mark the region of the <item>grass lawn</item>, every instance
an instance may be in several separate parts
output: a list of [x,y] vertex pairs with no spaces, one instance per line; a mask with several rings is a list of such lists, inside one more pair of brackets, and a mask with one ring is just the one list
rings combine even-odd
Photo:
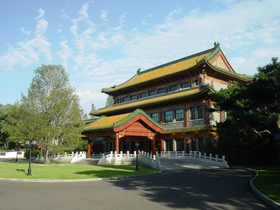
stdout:
[[279,203],[280,203],[280,170],[279,166],[250,166],[246,165],[248,166],[237,166],[239,167],[255,169],[259,174],[259,176],[255,179],[253,183],[255,187],[265,195],[271,199]]
[[32,171],[32,176],[27,176],[28,170],[28,162],[0,162],[0,178],[8,178],[31,179],[81,179],[98,178],[113,177],[126,176],[146,174],[158,172],[158,170],[153,169],[139,166],[139,171],[135,171],[135,166],[123,165],[88,165],[84,164],[54,163],[47,165],[40,163],[32,163],[31,167]]

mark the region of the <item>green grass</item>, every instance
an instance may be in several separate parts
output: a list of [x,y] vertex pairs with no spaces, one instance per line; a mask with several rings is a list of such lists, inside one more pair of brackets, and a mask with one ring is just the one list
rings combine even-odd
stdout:
[[47,165],[39,163],[32,163],[31,167],[32,171],[32,176],[27,176],[28,168],[28,162],[0,162],[0,177],[3,178],[33,179],[81,179],[100,178],[111,177],[128,176],[146,174],[158,172],[159,171],[154,169],[143,167],[139,167],[139,171],[135,171],[135,166],[123,165],[97,165],[75,164],[64,163],[62,164],[53,164]]
[[259,176],[255,179],[253,183],[255,187],[265,195],[271,199],[279,203],[280,203],[280,170],[279,166],[250,166],[246,165],[248,166],[237,166],[239,167],[255,169],[259,174]]

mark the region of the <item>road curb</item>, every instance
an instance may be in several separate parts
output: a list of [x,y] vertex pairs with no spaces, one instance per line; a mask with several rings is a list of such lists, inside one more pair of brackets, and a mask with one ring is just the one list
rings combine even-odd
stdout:
[[273,208],[277,210],[280,210],[280,203],[277,202],[271,199],[266,196],[261,192],[254,186],[253,182],[258,176],[258,171],[255,170],[250,168],[246,168],[232,167],[232,169],[240,169],[248,171],[253,174],[253,178],[251,179],[249,183],[250,185],[251,190],[261,199]]
[[146,176],[156,175],[161,173],[164,171],[159,171],[159,172],[148,174],[137,175],[127,176],[111,177],[101,178],[83,179],[60,179],[62,180],[57,179],[51,180],[53,179],[26,179],[8,178],[0,178],[0,182],[1,180],[14,181],[26,182],[30,182],[43,183],[41,182],[50,183],[57,183],[78,182],[96,181],[103,181],[116,180],[120,180],[124,179],[141,177]]

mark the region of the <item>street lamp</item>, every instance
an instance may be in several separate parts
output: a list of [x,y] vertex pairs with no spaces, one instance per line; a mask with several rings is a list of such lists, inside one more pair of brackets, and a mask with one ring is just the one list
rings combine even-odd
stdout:
[[20,146],[18,145],[15,146],[16,156],[16,162],[18,162],[18,153],[20,150]]
[[278,153],[279,163],[279,167],[280,165],[280,149],[279,151],[280,147],[280,131],[279,131],[277,132],[276,132],[274,136],[276,145],[278,149]]
[[138,165],[138,154],[139,142],[135,142],[136,150],[136,169],[134,170],[138,171],[139,170]]
[[28,139],[26,139],[25,144],[26,148],[29,148],[29,165],[28,172],[27,176],[32,176],[31,169],[31,150],[36,147],[36,139],[32,139],[32,141],[31,141]]
[[[280,131],[277,131],[274,136],[275,141],[277,148],[278,158],[278,163],[280,168]],[[280,182],[280,173],[279,175],[279,184]]]

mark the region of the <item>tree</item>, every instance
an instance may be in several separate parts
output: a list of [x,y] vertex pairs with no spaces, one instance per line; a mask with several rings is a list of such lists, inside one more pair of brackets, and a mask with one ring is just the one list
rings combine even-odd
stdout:
[[15,141],[22,142],[24,138],[35,138],[38,140],[38,144],[42,149],[44,159],[47,164],[50,162],[49,155],[60,150],[72,150],[80,146],[82,140],[80,134],[83,129],[82,117],[83,113],[80,108],[78,96],[74,94],[75,89],[68,84],[69,82],[68,75],[65,70],[61,65],[43,65],[35,70],[35,75],[29,88],[27,96],[22,94],[21,101],[16,103],[10,113],[9,118],[9,123],[6,129],[10,134],[9,139]]
[[228,88],[215,93],[211,95],[212,100],[218,102],[214,109],[217,111],[227,111],[228,117],[226,121],[218,124],[217,129],[219,136],[219,140],[218,145],[221,151],[227,152],[228,154],[242,150],[246,150],[246,154],[250,152],[260,159],[265,154],[269,156],[274,153],[275,149],[271,146],[273,141],[273,134],[279,127],[280,99],[280,95],[279,91],[280,85],[280,64],[277,58],[272,58],[272,63],[258,69],[258,74],[256,74],[252,81],[247,83],[234,83]]
[[109,95],[108,96],[105,107],[112,107],[114,103],[114,101],[113,96]]
[[4,105],[0,104],[0,142],[2,142],[3,146],[4,149],[7,150],[9,149],[9,142],[7,141],[8,135],[8,134],[5,130],[5,124],[8,112],[10,105]]

